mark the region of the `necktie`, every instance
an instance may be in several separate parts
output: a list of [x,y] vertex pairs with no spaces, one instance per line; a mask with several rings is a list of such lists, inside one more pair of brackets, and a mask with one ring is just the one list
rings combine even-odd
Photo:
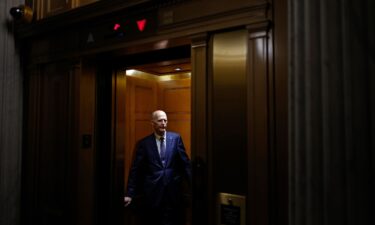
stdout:
[[164,140],[164,137],[160,137],[160,157],[163,164],[164,166],[165,164],[165,154],[166,148]]

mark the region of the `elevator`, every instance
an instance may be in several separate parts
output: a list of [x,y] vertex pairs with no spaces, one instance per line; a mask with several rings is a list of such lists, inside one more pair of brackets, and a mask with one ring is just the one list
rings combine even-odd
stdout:
[[[116,159],[123,164],[123,183],[125,189],[129,172],[134,154],[134,148],[137,141],[152,132],[150,124],[150,113],[157,109],[161,109],[167,112],[169,120],[168,129],[177,132],[182,135],[187,152],[193,163],[193,185],[187,194],[191,203],[187,212],[189,220],[188,224],[205,222],[212,223],[218,223],[220,213],[215,209],[222,204],[218,200],[221,193],[228,193],[243,196],[246,202],[253,197],[263,199],[262,194],[255,196],[249,195],[251,189],[256,185],[263,189],[267,190],[267,185],[254,179],[254,183],[249,183],[253,176],[258,176],[261,172],[267,178],[267,159],[261,158],[268,154],[264,152],[257,153],[252,150],[253,141],[262,144],[262,139],[250,138],[251,132],[257,122],[266,123],[267,121],[254,121],[248,117],[249,112],[265,114],[264,108],[254,104],[265,104],[266,99],[261,100],[259,95],[254,102],[254,90],[264,94],[267,90],[266,73],[260,81],[254,81],[249,66],[249,51],[253,51],[255,59],[266,54],[267,47],[263,41],[252,42],[248,37],[248,32],[245,28],[226,31],[213,33],[207,36],[192,40],[182,41],[192,44],[152,51],[115,58],[112,87],[114,106],[112,107],[115,125],[112,138],[115,142]],[[246,221],[246,215],[252,213],[251,208],[243,206],[242,221]],[[130,222],[137,223],[128,209],[124,220]],[[144,59],[159,59],[166,58],[162,61],[144,62]],[[267,211],[267,205],[258,204],[257,207],[263,207]],[[256,171],[250,168],[258,166],[263,167]],[[254,89],[256,83],[265,85]],[[251,69],[258,68],[263,64],[257,64]],[[260,129],[264,130],[264,125],[260,124]],[[176,72],[184,67],[183,72]],[[256,161],[255,157],[264,161]],[[254,160],[253,164],[247,163]]]
[[[191,45],[186,45],[187,41],[183,41],[183,45],[176,46],[160,49],[147,48],[137,53],[125,54],[111,58],[105,62],[98,63],[100,68],[98,75],[98,118],[98,131],[100,137],[106,137],[107,141],[98,138],[99,145],[97,151],[102,153],[98,156],[98,165],[102,165],[98,171],[106,171],[105,167],[112,166],[113,171],[107,170],[106,175],[99,176],[97,184],[101,188],[96,193],[98,201],[98,207],[105,206],[98,211],[105,211],[109,202],[102,197],[111,189],[110,185],[102,185],[111,183],[109,176],[114,170],[116,174],[116,184],[112,184],[117,188],[114,193],[120,199],[125,193],[130,167],[134,158],[136,142],[153,132],[150,120],[152,112],[158,109],[164,110],[168,116],[168,125],[167,130],[179,133],[183,139],[187,154],[191,159],[191,54]],[[132,207],[123,209],[119,219],[128,224],[137,224],[139,217]],[[185,189],[186,215],[191,221],[191,207],[189,203],[191,199],[191,192],[187,186]],[[107,212],[107,217],[112,218],[113,212]],[[105,222],[106,218],[99,215],[99,219]],[[107,55],[103,56],[108,59]]]
[[[191,186],[186,188],[186,205],[187,225],[198,225],[232,223],[228,210],[236,209],[236,221],[249,225],[282,224],[285,220],[279,212],[286,209],[286,152],[283,143],[286,127],[279,121],[284,121],[286,104],[285,83],[276,73],[272,24],[268,17],[269,5],[264,2],[239,1],[239,5],[234,4],[227,8],[225,2],[214,3],[206,1],[171,1],[170,5],[151,1],[115,10],[107,3],[100,3],[115,11],[113,15],[105,11],[100,16],[95,14],[97,7],[92,6],[93,17],[83,17],[82,21],[89,21],[91,25],[81,29],[79,22],[66,29],[67,37],[62,38],[64,28],[53,34],[42,33],[41,38],[28,39],[29,49],[27,73],[26,136],[23,182],[23,212],[25,224],[64,224],[87,225],[116,224],[138,225],[137,218],[131,208],[124,208],[123,199],[136,142],[141,138],[151,133],[150,116],[153,111],[159,109],[166,111],[169,120],[167,129],[181,134],[187,153],[191,159],[193,179]],[[142,25],[154,27],[142,33],[136,27],[132,30],[140,33],[113,32],[111,25],[122,20],[127,22],[140,21],[152,21]],[[241,205],[230,205],[237,202],[222,196],[237,196],[241,201]],[[69,16],[61,15],[61,22]],[[65,50],[57,46],[63,43]],[[46,23],[55,24],[53,19]]]

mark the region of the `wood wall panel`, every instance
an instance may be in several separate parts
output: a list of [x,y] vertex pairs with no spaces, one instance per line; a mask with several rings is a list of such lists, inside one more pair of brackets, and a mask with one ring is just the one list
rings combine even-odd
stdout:
[[117,112],[126,114],[126,118],[125,125],[126,123],[125,142],[126,140],[124,152],[125,158],[125,184],[127,181],[127,179],[134,154],[135,146],[137,142],[146,135],[152,133],[152,128],[150,122],[150,116],[152,112],[157,109],[157,87],[154,81],[132,77],[127,77],[126,80],[126,100],[127,101],[119,104],[125,104],[125,112]]
[[134,95],[135,103],[134,101],[135,109],[135,113],[136,119],[139,116],[145,116],[142,114],[146,114],[152,111],[155,107],[155,102],[153,105],[152,102],[153,97],[155,94],[155,90],[152,83],[150,83],[151,87],[145,82],[141,82],[135,86],[134,89]]
[[29,112],[27,119],[29,126],[26,146],[25,151],[27,157],[24,162],[28,169],[24,171],[24,182],[26,190],[23,215],[25,220],[35,224],[63,224],[72,223],[75,217],[74,213],[74,201],[75,195],[74,188],[75,174],[74,176],[76,158],[74,152],[71,135],[72,129],[72,120],[71,87],[71,69],[69,65],[64,63],[57,63],[42,66],[38,73],[30,77],[30,102],[33,106]]
[[79,64],[64,62],[42,65],[29,76],[29,101],[30,107],[26,118],[28,126],[27,139],[25,149],[23,183],[24,183],[23,216],[24,222],[29,222],[33,224],[73,224],[80,225],[92,223],[94,208],[94,145],[93,138],[90,146],[83,148],[82,143],[82,135],[87,134],[94,138],[95,122],[95,80],[92,69],[82,68]]
[[66,71],[57,72],[55,65],[48,65],[44,71],[42,85],[40,131],[40,146],[38,154],[39,163],[38,166],[38,184],[39,188],[37,193],[38,197],[38,213],[42,220],[45,219],[50,222],[57,220],[62,224],[72,219],[68,217],[63,218],[64,210],[68,194],[66,191],[71,184],[65,181],[66,176],[71,177],[67,170],[66,163],[71,160],[69,150],[70,149],[68,137],[69,127],[69,95],[69,77]]
[[182,87],[170,88],[166,88],[164,91],[162,98],[163,100],[164,106],[163,108],[169,112],[176,113],[185,113],[189,114],[190,112],[190,87],[186,87],[184,86]]
[[159,96],[160,108],[164,110],[167,114],[168,118],[168,130],[177,132],[182,136],[186,150],[189,156],[191,155],[191,79],[183,79],[179,80],[162,81],[158,83],[159,91]]

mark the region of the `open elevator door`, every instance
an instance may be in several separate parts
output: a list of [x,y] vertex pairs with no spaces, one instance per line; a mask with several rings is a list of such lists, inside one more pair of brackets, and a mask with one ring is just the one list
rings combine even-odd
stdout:
[[[190,46],[183,46],[174,48],[150,52],[128,56],[123,59],[123,67],[116,71],[115,88],[115,100],[116,129],[115,138],[117,155],[121,155],[123,159],[123,170],[124,174],[123,179],[124,188],[126,188],[130,168],[135,152],[135,145],[142,138],[153,132],[150,120],[152,111],[160,109],[166,112],[168,117],[168,125],[167,130],[176,132],[181,134],[188,155],[191,159],[191,73]],[[186,187],[185,193],[186,199],[186,210],[187,224],[191,224],[191,196],[189,188]],[[138,218],[131,212],[125,212],[125,224],[138,224]]]

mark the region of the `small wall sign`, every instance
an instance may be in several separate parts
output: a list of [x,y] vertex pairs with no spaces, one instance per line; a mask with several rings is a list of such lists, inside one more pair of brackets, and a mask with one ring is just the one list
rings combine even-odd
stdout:
[[219,193],[218,198],[218,225],[245,225],[246,221],[246,197],[241,195],[232,194],[226,193]]

